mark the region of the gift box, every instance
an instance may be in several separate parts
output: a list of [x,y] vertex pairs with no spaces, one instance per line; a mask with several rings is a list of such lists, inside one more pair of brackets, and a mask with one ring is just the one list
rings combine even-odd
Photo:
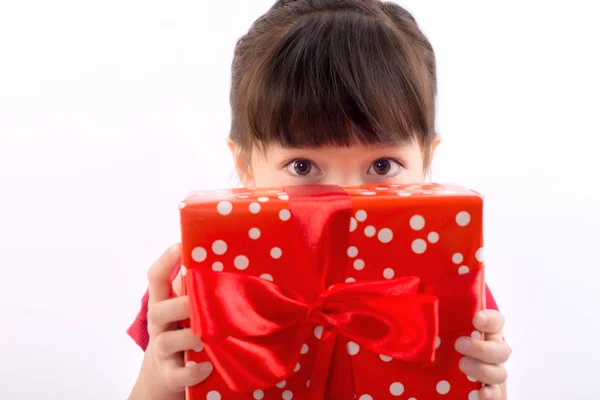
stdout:
[[302,399],[369,400],[392,399],[426,400],[440,398],[475,400],[482,385],[458,370],[461,356],[453,347],[459,336],[482,337],[472,326],[473,314],[484,308],[482,195],[458,186],[427,183],[409,186],[402,185],[343,187],[322,185],[193,192],[181,203],[182,259],[183,290],[190,300],[192,332],[202,338],[203,346],[185,353],[186,364],[210,360],[216,369],[207,380],[186,390],[187,400],[273,399]]

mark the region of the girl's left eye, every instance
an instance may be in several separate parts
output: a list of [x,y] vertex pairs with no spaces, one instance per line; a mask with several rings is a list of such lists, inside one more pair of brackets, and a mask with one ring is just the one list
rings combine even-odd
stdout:
[[392,159],[382,158],[377,160],[371,165],[369,169],[368,174],[372,175],[385,176],[394,176],[398,174],[403,167],[400,162]]

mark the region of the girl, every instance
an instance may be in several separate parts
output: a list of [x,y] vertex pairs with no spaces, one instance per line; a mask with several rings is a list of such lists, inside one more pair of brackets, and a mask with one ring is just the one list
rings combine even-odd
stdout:
[[[351,185],[367,183],[400,184],[421,182],[426,174],[440,140],[434,130],[436,85],[436,69],[433,49],[410,14],[396,4],[374,0],[279,0],[237,43],[233,60],[231,97],[232,121],[229,143],[241,181],[246,186],[280,186],[302,184],[326,184]],[[178,329],[176,322],[189,317],[188,298],[172,294],[179,292],[180,280],[176,277],[179,260],[179,245],[174,245],[158,259],[148,272],[149,287],[140,313],[128,332],[145,352],[143,365],[129,399],[158,400],[184,399],[184,387],[202,382],[213,371],[210,362],[184,368],[182,352],[202,345],[189,329]],[[487,385],[479,393],[479,399],[506,399],[506,362],[511,352],[502,339],[503,318],[488,290],[487,304],[491,309],[479,313],[473,320],[474,329],[485,333],[486,341],[461,338],[455,343],[456,350],[464,355],[459,366],[464,373]]]

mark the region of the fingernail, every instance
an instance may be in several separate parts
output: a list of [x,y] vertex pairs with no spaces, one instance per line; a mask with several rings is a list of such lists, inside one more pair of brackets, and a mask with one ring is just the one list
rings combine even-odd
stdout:
[[177,243],[175,244],[174,244],[169,248],[169,252],[174,255],[179,253],[180,251],[180,245],[181,244]]
[[491,399],[492,393],[491,389],[488,387],[484,388],[483,388],[480,393],[480,400],[482,400]]
[[483,326],[487,323],[488,319],[488,316],[483,312],[481,312],[477,314],[476,319],[476,323],[479,325]]
[[459,338],[456,342],[456,350],[460,352],[464,352],[467,351],[470,343],[469,339],[462,337],[464,338]]
[[467,359],[468,358],[464,357],[459,360],[459,369],[464,372],[465,372],[465,368],[467,363]]
[[204,362],[205,363],[201,363],[199,366],[200,371],[204,373],[209,373],[213,371],[213,364],[209,362]]

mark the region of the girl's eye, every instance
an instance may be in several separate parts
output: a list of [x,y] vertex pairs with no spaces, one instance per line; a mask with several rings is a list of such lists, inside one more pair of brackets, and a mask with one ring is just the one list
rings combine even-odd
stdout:
[[386,158],[382,158],[375,161],[370,167],[368,173],[372,175],[387,176],[393,176],[399,173],[402,166],[398,161]]
[[318,173],[318,171],[314,171],[317,169],[310,160],[302,159],[297,159],[290,162],[286,167],[287,170],[295,176],[304,177],[311,175],[311,173]]

